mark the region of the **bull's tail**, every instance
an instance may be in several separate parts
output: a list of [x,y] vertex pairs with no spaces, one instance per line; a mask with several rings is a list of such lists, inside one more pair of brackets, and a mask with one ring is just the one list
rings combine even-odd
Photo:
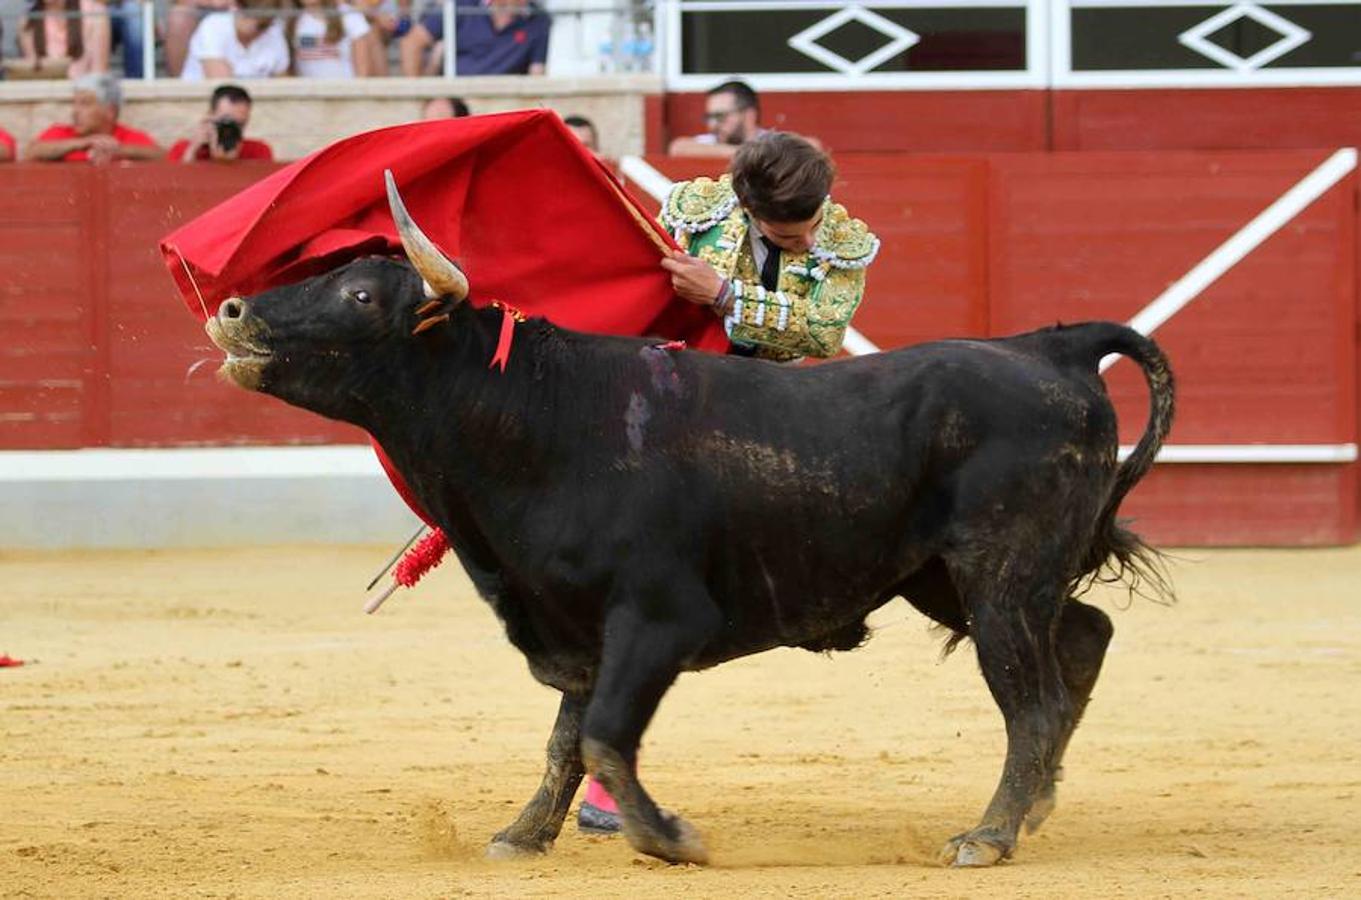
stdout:
[[1117,518],[1118,509],[1125,496],[1150,469],[1172,423],[1175,403],[1174,378],[1167,358],[1153,341],[1130,328],[1110,323],[1092,326],[1089,363],[1094,370],[1101,358],[1112,352],[1127,356],[1141,367],[1150,393],[1150,413],[1144,432],[1130,455],[1117,469],[1110,494],[1097,519],[1093,540],[1074,580],[1074,589],[1080,591],[1094,582],[1126,582],[1131,593],[1171,602],[1174,596],[1161,555],[1138,536],[1121,525]]

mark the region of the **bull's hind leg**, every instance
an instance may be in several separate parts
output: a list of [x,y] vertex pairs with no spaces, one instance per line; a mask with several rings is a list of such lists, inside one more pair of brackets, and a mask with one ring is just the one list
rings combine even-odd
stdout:
[[660,810],[636,777],[636,758],[640,739],[660,701],[688,659],[707,643],[721,625],[721,614],[702,590],[683,591],[672,583],[624,600],[607,615],[601,666],[583,728],[582,753],[587,771],[604,786],[619,806],[622,830],[633,849],[675,863],[706,863],[708,855],[696,831],[680,817]]
[[1070,598],[1063,607],[1056,638],[1056,651],[1061,673],[1072,706],[1072,714],[1056,750],[1051,780],[1033,805],[1026,819],[1027,830],[1034,832],[1053,810],[1056,800],[1055,782],[1061,779],[1063,755],[1089,700],[1114,630],[1109,617],[1099,609]]
[[986,682],[1003,715],[1007,734],[1007,753],[1000,783],[978,826],[950,840],[940,855],[943,863],[956,866],[988,866],[1013,854],[1021,823],[1052,778],[1057,753],[1072,720],[1072,709],[1053,644],[1065,586],[1054,582],[1052,573],[1066,571],[1061,565],[1047,566],[1034,559],[1022,560],[1013,555],[984,578],[977,571],[954,573],[969,616],[969,629]]
[[566,815],[584,773],[580,750],[581,725],[586,705],[585,697],[564,692],[547,750],[547,766],[540,787],[513,823],[493,837],[486,854],[493,858],[504,858],[548,851],[559,834]]

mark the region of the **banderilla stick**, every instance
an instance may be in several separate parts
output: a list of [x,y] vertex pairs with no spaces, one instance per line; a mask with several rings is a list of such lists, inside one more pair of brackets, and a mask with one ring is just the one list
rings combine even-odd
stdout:
[[363,609],[366,614],[372,614],[395,592],[400,585],[395,579],[387,588],[367,601]]
[[387,574],[412,544],[426,532],[428,526],[423,523],[410,538],[391,558],[366,586],[365,591],[370,591],[383,576]]

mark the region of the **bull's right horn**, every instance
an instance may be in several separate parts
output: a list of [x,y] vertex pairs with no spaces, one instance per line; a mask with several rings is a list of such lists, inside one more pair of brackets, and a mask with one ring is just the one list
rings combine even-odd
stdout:
[[385,169],[385,180],[390,209],[407,257],[424,280],[428,294],[435,297],[452,296],[457,302],[465,299],[469,292],[469,285],[465,275],[423,232],[416,224],[408,212],[401,198],[391,171]]

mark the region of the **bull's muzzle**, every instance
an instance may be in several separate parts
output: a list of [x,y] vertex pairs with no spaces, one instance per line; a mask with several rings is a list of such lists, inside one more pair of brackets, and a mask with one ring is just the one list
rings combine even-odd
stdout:
[[265,327],[262,320],[250,313],[248,304],[240,298],[234,297],[226,300],[220,305],[216,316],[209,318],[205,324],[205,331],[214,344],[226,353],[226,358],[218,371],[219,376],[249,390],[258,390],[261,384],[263,372],[271,357],[269,349],[264,345]]

